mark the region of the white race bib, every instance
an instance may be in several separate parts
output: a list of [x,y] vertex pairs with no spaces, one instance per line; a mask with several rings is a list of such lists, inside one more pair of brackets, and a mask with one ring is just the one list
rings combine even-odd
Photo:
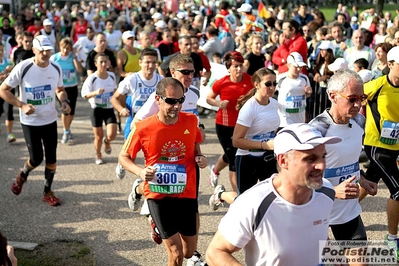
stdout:
[[29,104],[36,105],[45,105],[53,101],[53,96],[54,94],[51,89],[51,85],[47,85],[35,87],[25,87],[26,96],[28,105]]
[[148,182],[151,192],[166,194],[178,194],[182,193],[185,189],[187,181],[186,167],[184,165],[176,164],[155,164],[154,166],[157,170],[157,171],[153,180]]
[[389,145],[394,145],[398,143],[399,135],[399,123],[388,121],[386,119],[383,123],[381,131],[380,140],[383,143]]

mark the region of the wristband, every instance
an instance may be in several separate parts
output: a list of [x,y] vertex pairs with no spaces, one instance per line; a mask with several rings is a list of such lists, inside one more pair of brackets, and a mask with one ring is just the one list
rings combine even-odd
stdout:
[[205,129],[204,123],[203,125],[202,123],[197,126],[200,128]]
[[204,155],[200,154],[199,154],[195,156],[206,157]]
[[67,99],[62,102],[66,102],[69,106],[70,105],[70,101]]

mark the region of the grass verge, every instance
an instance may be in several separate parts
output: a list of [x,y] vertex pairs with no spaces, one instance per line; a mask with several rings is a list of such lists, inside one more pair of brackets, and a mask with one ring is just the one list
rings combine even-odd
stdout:
[[86,246],[83,242],[75,241],[58,240],[53,242],[40,244],[35,250],[31,251],[16,249],[15,254],[18,260],[18,266],[89,266],[94,266],[95,264],[94,254],[91,252],[90,248]]

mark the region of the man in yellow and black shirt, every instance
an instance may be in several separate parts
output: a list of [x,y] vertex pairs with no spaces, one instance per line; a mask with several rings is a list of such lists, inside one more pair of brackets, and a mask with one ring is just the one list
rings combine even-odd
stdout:
[[388,234],[385,238],[390,241],[397,241],[397,237],[399,218],[399,171],[396,162],[399,152],[399,68],[399,47],[395,47],[389,51],[387,56],[388,62],[388,66],[390,70],[389,74],[367,83],[364,86],[364,92],[367,96],[366,120],[364,144],[366,153],[370,160],[370,165],[366,174],[366,179],[377,183],[381,177],[389,189],[390,197],[387,204],[388,226]]

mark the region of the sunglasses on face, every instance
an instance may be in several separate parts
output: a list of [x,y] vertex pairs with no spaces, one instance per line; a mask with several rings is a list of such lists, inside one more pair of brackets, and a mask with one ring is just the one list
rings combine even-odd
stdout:
[[183,104],[185,100],[185,96],[182,96],[184,97],[178,99],[172,98],[168,98],[163,96],[159,96],[160,98],[161,99],[166,103],[170,105],[174,105],[178,103],[181,104]]
[[265,84],[266,87],[271,87],[272,86],[276,87],[278,83],[276,81],[272,82],[271,81],[267,81]]
[[346,99],[347,100],[351,103],[360,102],[366,101],[367,99],[367,95],[357,96],[347,96],[340,93],[338,93],[341,97]]
[[194,74],[195,72],[195,70],[181,69],[176,69],[176,71],[177,71],[183,74],[183,75],[187,75]]

